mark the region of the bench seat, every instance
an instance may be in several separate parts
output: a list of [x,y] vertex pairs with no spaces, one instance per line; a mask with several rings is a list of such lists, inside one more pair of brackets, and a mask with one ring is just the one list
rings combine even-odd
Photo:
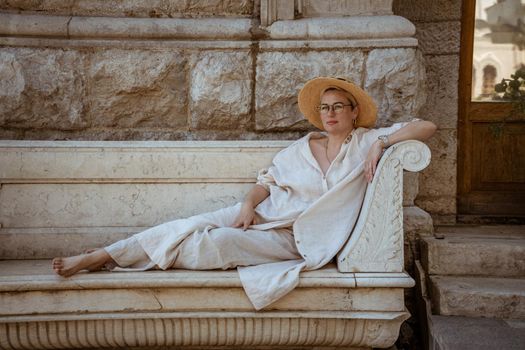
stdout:
[[[54,274],[51,269],[51,260],[5,260],[0,262],[0,289],[4,315],[23,315],[28,306],[30,315],[61,313],[92,313],[92,305],[96,303],[96,312],[103,312],[203,311],[212,310],[253,311],[253,307],[244,293],[236,270],[199,271],[179,270],[132,272],[108,272],[80,273],[69,278],[63,278]],[[349,311],[400,312],[404,311],[403,289],[414,286],[413,280],[406,273],[339,273],[333,264],[319,270],[302,273],[298,288],[264,310],[295,311]],[[60,303],[52,302],[59,299]]]

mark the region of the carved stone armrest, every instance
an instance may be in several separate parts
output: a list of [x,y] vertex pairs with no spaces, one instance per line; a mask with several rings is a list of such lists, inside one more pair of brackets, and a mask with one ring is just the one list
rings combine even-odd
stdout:
[[403,210],[402,205],[403,183],[403,169],[415,172],[422,170],[429,164],[431,155],[428,147],[422,142],[412,140],[395,144],[386,150],[378,165],[373,181],[368,187],[357,223],[349,239],[337,256],[337,264],[339,272],[400,272],[404,271],[403,246]]

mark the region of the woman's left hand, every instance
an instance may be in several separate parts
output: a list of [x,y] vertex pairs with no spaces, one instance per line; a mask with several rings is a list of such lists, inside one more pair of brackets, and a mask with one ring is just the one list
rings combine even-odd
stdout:
[[250,203],[244,202],[241,207],[241,209],[239,213],[232,226],[232,227],[237,228],[242,228],[245,232],[249,226],[253,224],[256,224],[255,217],[255,211],[253,207]]
[[378,163],[382,155],[383,151],[383,146],[382,141],[378,140],[373,143],[368,153],[365,161],[364,170],[366,180],[370,183],[373,179],[376,169]]

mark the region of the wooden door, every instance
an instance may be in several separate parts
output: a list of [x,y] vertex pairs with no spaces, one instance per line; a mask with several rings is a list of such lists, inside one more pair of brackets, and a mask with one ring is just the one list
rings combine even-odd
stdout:
[[[525,46],[515,40],[520,40],[518,35],[514,35],[508,30],[525,31],[521,23],[525,23],[525,0],[465,0],[463,3],[461,44],[459,122],[458,129],[458,221],[525,222],[525,119],[523,113],[515,113],[512,103],[499,100],[493,86],[504,78],[509,78],[521,65],[525,64]],[[520,18],[515,27],[498,25],[502,21],[511,21]],[[518,16],[505,19],[501,16],[515,13],[519,8]],[[513,7],[514,11],[509,12],[509,7]]]

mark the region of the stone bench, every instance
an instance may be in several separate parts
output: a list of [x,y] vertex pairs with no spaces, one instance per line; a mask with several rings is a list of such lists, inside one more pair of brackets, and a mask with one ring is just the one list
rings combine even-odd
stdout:
[[236,271],[198,271],[170,270],[166,271],[81,273],[66,279],[52,273],[50,259],[55,256],[76,254],[86,249],[105,245],[159,223],[230,205],[241,200],[254,181],[257,170],[269,165],[274,154],[291,142],[284,141],[122,142],[96,142],[0,141],[0,309],[0,349],[134,347],[237,347],[254,348],[268,346],[284,347],[313,346],[319,347],[384,348],[391,346],[397,338],[401,323],[409,316],[404,303],[404,289],[414,286],[414,280],[404,271],[403,252],[403,170],[418,171],[426,167],[430,159],[429,149],[418,141],[409,141],[395,145],[387,150],[379,165],[378,173],[368,189],[356,228],[348,242],[335,261],[322,269],[303,273],[298,288],[262,311],[255,312],[244,292]]

